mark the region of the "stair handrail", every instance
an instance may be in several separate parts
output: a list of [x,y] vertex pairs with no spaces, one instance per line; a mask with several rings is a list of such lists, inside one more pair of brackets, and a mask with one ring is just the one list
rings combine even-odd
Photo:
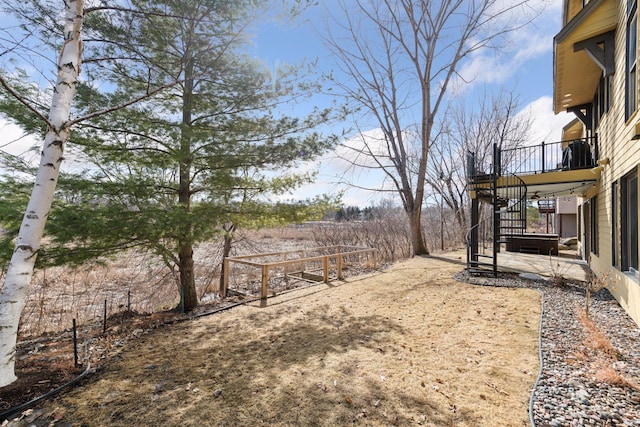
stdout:
[[[522,213],[524,207],[524,215],[525,229],[526,227],[526,210],[527,190],[527,186],[525,182],[517,175],[514,172],[509,175],[510,179],[512,177],[519,181],[519,185],[515,186],[507,185],[507,188],[517,188],[521,190],[520,194],[518,194],[519,198],[510,198],[509,196],[507,200],[518,200],[512,204],[508,204],[507,211],[512,207],[521,204],[520,212]],[[501,234],[497,237],[502,237],[502,232]]]
[[[468,229],[465,235],[465,241],[467,253],[467,268],[468,270],[472,261],[471,234],[474,230],[474,229],[478,228],[479,229],[481,225],[485,225],[492,220],[490,218],[486,218],[474,225]],[[486,241],[484,237],[484,232],[482,237],[482,241],[483,253],[484,251]]]
[[478,223],[474,225],[470,228],[469,229],[465,235],[466,251],[466,266],[467,270],[469,270],[471,266],[471,259],[472,255],[471,240],[470,242],[471,237],[471,233],[472,233],[474,229],[478,228],[481,222],[478,222]]

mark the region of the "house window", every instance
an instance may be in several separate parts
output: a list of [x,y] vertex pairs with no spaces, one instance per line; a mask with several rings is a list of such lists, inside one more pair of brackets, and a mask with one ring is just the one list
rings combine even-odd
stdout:
[[638,179],[637,172],[635,170],[620,180],[621,216],[620,220],[621,236],[621,263],[622,270],[630,272],[637,276],[638,272]]
[[601,116],[601,99],[602,91],[601,93],[602,83],[603,80],[601,76],[600,82],[597,88],[593,101],[592,128],[597,130]]
[[627,121],[637,109],[637,43],[638,30],[637,0],[628,0],[627,4],[626,47],[626,91],[625,118]]
[[591,253],[598,255],[598,228],[597,201],[597,197],[593,197],[590,202],[590,241]]
[[600,79],[594,98],[593,106],[594,104],[593,118],[594,124],[593,128],[596,129],[602,116],[610,110],[610,106],[612,79],[612,75],[599,77]]
[[617,267],[618,265],[618,196],[617,192],[618,188],[617,182],[614,181],[611,186],[611,260],[612,266]]

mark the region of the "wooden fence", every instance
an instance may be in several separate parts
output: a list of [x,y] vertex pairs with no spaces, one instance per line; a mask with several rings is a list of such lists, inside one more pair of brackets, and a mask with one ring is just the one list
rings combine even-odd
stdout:
[[[325,284],[329,282],[329,267],[331,259],[335,259],[337,280],[343,279],[342,271],[343,267],[343,261],[345,256],[368,253],[373,253],[377,249],[352,246],[337,245],[320,247],[310,249],[268,253],[231,257],[224,258],[224,269],[223,286],[221,290],[221,297],[226,297],[229,283],[229,275],[231,263],[247,265],[261,269],[262,286],[261,291],[261,299],[267,299],[267,288],[270,272],[273,268],[297,264],[302,264],[301,276],[295,278],[305,280],[304,273],[304,265],[313,262],[322,261],[322,280]],[[283,259],[273,261],[259,262],[262,258],[281,258]]]

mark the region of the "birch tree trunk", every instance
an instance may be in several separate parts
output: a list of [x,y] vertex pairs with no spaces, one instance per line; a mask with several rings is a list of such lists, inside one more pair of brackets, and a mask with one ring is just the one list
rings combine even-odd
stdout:
[[0,293],[0,388],[17,380],[15,373],[15,355],[19,320],[27,299],[36,260],[57,182],[65,144],[69,136],[69,123],[72,100],[75,94],[82,56],[81,31],[83,20],[83,0],[64,0],[64,41],[58,61],[58,74],[47,122],[48,126],[35,183],[17,238],[15,249],[10,262],[3,287]]

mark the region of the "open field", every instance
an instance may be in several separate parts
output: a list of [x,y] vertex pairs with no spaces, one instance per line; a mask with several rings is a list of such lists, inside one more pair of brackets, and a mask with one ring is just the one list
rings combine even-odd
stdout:
[[[73,268],[65,266],[44,268],[36,271],[32,283],[26,307],[21,316],[20,331],[20,340],[29,339],[48,333],[54,333],[71,328],[74,318],[81,329],[87,329],[92,323],[104,321],[105,304],[107,317],[131,310],[141,313],[152,313],[173,308],[179,304],[176,272],[163,265],[157,257],[133,251],[96,263]],[[246,232],[237,235],[231,255],[244,255],[271,252],[307,249],[334,243],[330,241],[318,243],[314,238],[313,227],[289,227]],[[217,292],[220,284],[220,268],[222,260],[222,244],[204,243],[197,246],[194,255],[196,282],[196,288],[200,302],[208,306],[218,304]],[[234,266],[231,272],[230,289],[251,295],[259,295],[261,272],[255,268]],[[345,260],[345,268],[374,268],[381,263],[372,257],[362,256],[360,261],[357,256]],[[300,284],[283,284],[282,288],[292,288]],[[275,281],[270,284],[275,288],[281,284]],[[0,273],[0,283],[4,279]],[[271,272],[277,277],[277,272]]]
[[489,288],[460,284],[451,277],[463,268],[459,263],[426,257],[396,263],[391,270],[289,292],[263,302],[256,301],[217,314],[157,329],[141,335],[89,382],[46,406],[61,421],[75,425],[171,425],[190,426],[213,425],[312,425],[323,426],[348,425],[515,426],[528,424],[528,399],[538,371],[538,329],[540,313],[540,293],[527,289]]

